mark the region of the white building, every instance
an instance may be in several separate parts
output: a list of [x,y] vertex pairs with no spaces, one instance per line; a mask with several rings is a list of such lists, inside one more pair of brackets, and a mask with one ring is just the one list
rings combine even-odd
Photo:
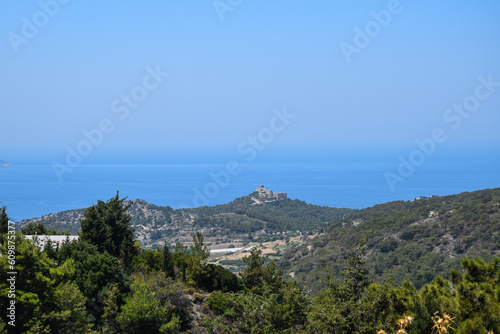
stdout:
[[25,237],[28,239],[36,239],[36,241],[41,248],[43,248],[48,240],[51,240],[54,246],[61,245],[64,241],[68,240],[69,241],[78,240],[79,236],[56,235],[55,235],[26,235]]

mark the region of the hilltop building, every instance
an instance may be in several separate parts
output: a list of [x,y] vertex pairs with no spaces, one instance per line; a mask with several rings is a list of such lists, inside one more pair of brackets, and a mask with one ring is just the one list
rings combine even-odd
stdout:
[[260,196],[270,198],[279,199],[283,199],[287,198],[287,194],[286,192],[278,193],[274,193],[273,190],[264,188],[264,185],[259,185],[256,191]]

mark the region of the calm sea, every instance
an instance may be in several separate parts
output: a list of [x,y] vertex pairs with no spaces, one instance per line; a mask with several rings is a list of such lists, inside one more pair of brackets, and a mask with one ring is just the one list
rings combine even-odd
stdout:
[[[402,168],[403,174],[398,172],[399,161],[397,155],[327,159],[295,158],[281,161],[259,161],[227,167],[227,161],[216,163],[159,164],[79,165],[59,181],[50,164],[40,165],[26,163],[0,167],[0,205],[6,205],[11,220],[18,221],[64,210],[88,207],[99,200],[107,200],[120,190],[120,196],[132,199],[140,198],[156,205],[167,205],[177,208],[222,204],[252,192],[261,184],[277,192],[287,192],[289,198],[302,200],[313,204],[337,207],[362,208],[394,200],[411,200],[419,196],[446,195],[475,190],[500,187],[500,156],[496,155],[480,155],[457,153],[453,155],[431,157],[412,171]],[[391,189],[385,175],[388,171],[399,177]]]

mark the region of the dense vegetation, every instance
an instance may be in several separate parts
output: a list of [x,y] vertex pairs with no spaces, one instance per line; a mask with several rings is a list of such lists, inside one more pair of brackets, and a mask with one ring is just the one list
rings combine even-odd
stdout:
[[257,250],[247,260],[249,265],[242,275],[245,282],[245,291],[236,293],[212,293],[208,299],[208,305],[214,315],[204,321],[209,333],[368,333],[446,333],[454,331],[461,334],[484,333],[498,333],[500,329],[500,259],[496,258],[493,262],[486,264],[480,259],[462,259],[463,272],[453,271],[451,280],[446,280],[439,276],[433,281],[418,291],[412,283],[406,281],[399,286],[390,280],[374,283],[368,278],[364,260],[366,250],[363,240],[359,246],[351,250],[348,267],[337,277],[330,273],[325,275],[323,289],[314,297],[309,299],[291,279],[282,279],[272,262],[264,266]]
[[451,270],[459,270],[462,257],[480,257],[489,261],[500,254],[500,189],[490,189],[468,193],[410,201],[400,201],[383,204],[362,210],[343,219],[325,226],[325,235],[314,239],[309,243],[285,253],[279,267],[294,273],[298,282],[310,290],[318,290],[322,287],[319,281],[323,274],[323,265],[337,275],[347,264],[347,250],[363,237],[367,231],[372,231],[368,241],[367,268],[372,279],[379,280],[389,277],[398,283],[408,280],[413,282],[418,289],[433,280],[437,274],[449,279]]
[[[230,229],[237,228],[241,221],[241,217],[246,217],[248,221],[247,225],[249,230],[255,231],[259,229],[264,228],[267,233],[272,233],[286,231],[296,231],[309,232],[314,226],[335,220],[339,220],[359,210],[353,210],[355,209],[323,207],[310,204],[300,200],[283,199],[279,200],[266,201],[257,205],[252,198],[259,198],[260,197],[255,193],[239,198],[227,204],[219,205],[211,207],[207,206],[191,209],[180,210],[196,214],[199,218],[197,220],[197,224],[201,226],[215,220],[214,216],[231,213],[235,214],[233,219],[226,216],[218,222],[223,224]],[[214,222],[209,226],[215,226]]]
[[[2,242],[0,249],[0,308],[6,311],[0,319],[0,333],[60,333],[341,333],[435,333],[454,332],[459,334],[500,333],[500,259],[462,258],[458,270],[449,271],[446,278],[435,276],[420,287],[407,280],[397,282],[393,279],[374,275],[371,260],[379,241],[385,241],[376,225],[399,224],[403,234],[411,222],[436,218],[442,225],[441,216],[445,216],[450,235],[459,237],[462,231],[450,232],[457,223],[463,227],[480,225],[494,239],[498,230],[485,223],[483,213],[488,215],[488,222],[495,221],[497,216],[498,190],[488,190],[454,197],[411,202],[398,202],[375,207],[372,213],[365,210],[343,220],[329,225],[330,232],[313,243],[314,247],[344,229],[351,233],[348,243],[353,244],[341,253],[345,266],[336,272],[336,266],[319,266],[318,292],[310,295],[297,280],[285,275],[278,264],[263,257],[260,249],[254,247],[245,259],[246,268],[238,275],[208,262],[209,250],[201,233],[194,233],[190,248],[179,242],[173,251],[166,244],[156,249],[145,249],[132,240],[133,232],[126,202],[117,195],[105,202],[101,201],[84,211],[80,239],[57,246],[47,243],[41,250],[36,241],[24,239],[23,235],[8,229],[8,217],[4,208],[0,214],[0,231]],[[388,246],[375,255],[384,258],[400,248],[399,241],[397,247]],[[11,286],[12,265],[16,268],[15,293]],[[369,234],[356,230],[365,224],[375,232]],[[5,316],[15,300],[15,318]],[[468,214],[478,207],[482,208],[475,217]],[[484,249],[495,251],[498,243],[490,248],[488,242]],[[8,255],[15,253],[14,265]],[[403,241],[419,239],[416,235]]]
[[[128,207],[127,212],[132,217],[130,222],[135,230],[135,236],[145,248],[160,247],[165,240],[173,246],[177,242],[190,242],[191,236],[195,231],[202,231],[205,237],[210,238],[211,243],[220,243],[238,241],[245,243],[252,241],[265,241],[282,238],[281,233],[293,234],[298,231],[307,232],[318,229],[322,229],[327,222],[340,219],[358,210],[324,207],[308,204],[302,201],[288,199],[274,200],[260,197],[256,192],[226,204],[210,207],[206,206],[198,208],[174,210],[170,207],[157,206],[138,199],[126,203]],[[50,214],[42,217],[25,220],[16,224],[18,230],[34,224],[42,224],[48,229],[69,233],[74,235],[79,233],[84,210],[80,209]]]
[[[2,224],[2,245],[0,250],[1,282],[0,308],[6,310],[14,300],[15,318],[1,317],[0,332],[19,333],[174,333],[191,327],[193,307],[187,291],[209,292],[216,290],[225,292],[242,290],[242,280],[224,268],[208,263],[209,252],[202,235],[198,233],[193,236],[193,245],[189,249],[180,243],[173,254],[166,245],[160,249],[152,250],[144,249],[133,241],[133,230],[130,225],[131,217],[126,213],[127,205],[117,195],[106,202],[101,201],[84,211],[79,241],[65,242],[60,246],[47,243],[42,250],[36,240],[27,240],[20,234],[8,229],[3,220],[9,221],[6,215],[0,217]],[[12,270],[17,273],[14,286],[7,280]],[[29,231],[39,226],[31,224]]]

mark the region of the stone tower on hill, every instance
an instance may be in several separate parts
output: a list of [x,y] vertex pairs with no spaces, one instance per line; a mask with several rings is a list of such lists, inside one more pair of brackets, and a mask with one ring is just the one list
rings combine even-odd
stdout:
[[278,199],[283,199],[287,198],[287,193],[274,193],[273,190],[264,188],[264,185],[259,185],[256,191],[262,197]]

